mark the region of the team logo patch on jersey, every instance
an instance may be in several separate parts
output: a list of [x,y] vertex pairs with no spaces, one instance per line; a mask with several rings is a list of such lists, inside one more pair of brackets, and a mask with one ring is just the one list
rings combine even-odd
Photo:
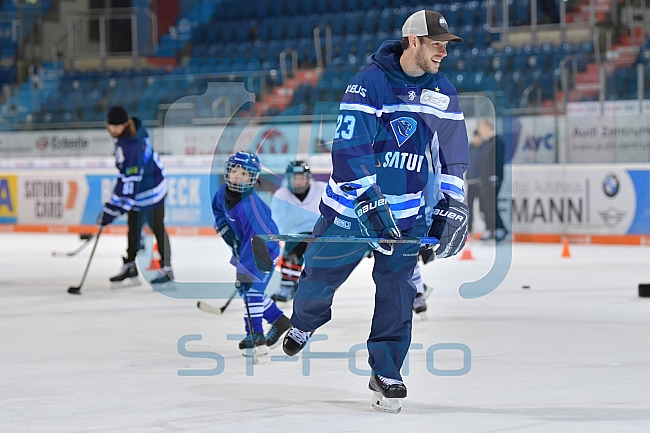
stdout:
[[422,104],[428,105],[441,110],[445,110],[449,107],[450,100],[449,96],[428,89],[424,89],[421,94],[420,101],[421,105]]
[[391,121],[390,124],[397,141],[399,147],[414,134],[417,128],[417,123],[414,119],[407,117],[401,117]]

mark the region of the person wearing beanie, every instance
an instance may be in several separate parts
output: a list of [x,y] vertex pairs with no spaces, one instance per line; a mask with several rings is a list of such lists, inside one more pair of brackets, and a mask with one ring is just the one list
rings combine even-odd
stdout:
[[173,274],[171,263],[171,252],[169,238],[164,224],[165,208],[164,201],[167,191],[164,167],[157,152],[153,148],[145,128],[138,118],[129,116],[125,109],[119,105],[110,108],[107,115],[107,129],[115,143],[116,166],[119,171],[118,179],[110,199],[103,207],[98,219],[98,225],[105,226],[111,224],[115,218],[127,212],[128,224],[128,238],[127,255],[123,259],[123,266],[118,274],[109,279],[114,286],[120,286],[129,283],[133,285],[139,284],[137,268],[135,262],[137,252],[140,248],[141,231],[145,221],[154,232],[161,257],[159,275],[150,282],[160,289],[172,288]]

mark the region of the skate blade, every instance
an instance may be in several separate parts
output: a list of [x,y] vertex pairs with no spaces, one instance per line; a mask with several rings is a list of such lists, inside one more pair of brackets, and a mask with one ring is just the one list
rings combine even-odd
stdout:
[[391,413],[399,413],[402,407],[401,402],[402,399],[396,398],[386,398],[379,392],[373,390],[372,407],[376,410]]
[[428,317],[426,311],[422,311],[424,312],[416,313],[416,316],[422,321],[427,321],[428,319]]
[[[257,346],[257,354],[258,356],[262,355],[266,355],[268,353],[267,348],[266,346]],[[254,356],[254,351],[250,349],[241,349],[242,355],[245,357],[250,357]]]
[[119,282],[112,282],[111,284],[111,288],[114,289],[119,289],[133,287],[141,285],[141,283],[138,277],[131,277],[133,278],[128,278]]

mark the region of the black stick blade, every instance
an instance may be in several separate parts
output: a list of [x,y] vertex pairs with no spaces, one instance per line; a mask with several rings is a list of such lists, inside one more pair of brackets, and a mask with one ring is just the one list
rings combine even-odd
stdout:
[[80,295],[81,294],[80,289],[82,287],[69,287],[68,292],[70,294],[76,294]]

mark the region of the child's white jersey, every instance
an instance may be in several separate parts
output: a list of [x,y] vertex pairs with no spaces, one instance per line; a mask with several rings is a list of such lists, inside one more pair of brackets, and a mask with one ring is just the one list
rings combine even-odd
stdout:
[[306,233],[311,232],[315,223],[320,216],[319,205],[321,197],[327,185],[325,182],[311,180],[309,192],[302,202],[291,192],[286,187],[281,187],[274,193],[271,207],[272,217],[278,228],[280,234],[289,234]]

